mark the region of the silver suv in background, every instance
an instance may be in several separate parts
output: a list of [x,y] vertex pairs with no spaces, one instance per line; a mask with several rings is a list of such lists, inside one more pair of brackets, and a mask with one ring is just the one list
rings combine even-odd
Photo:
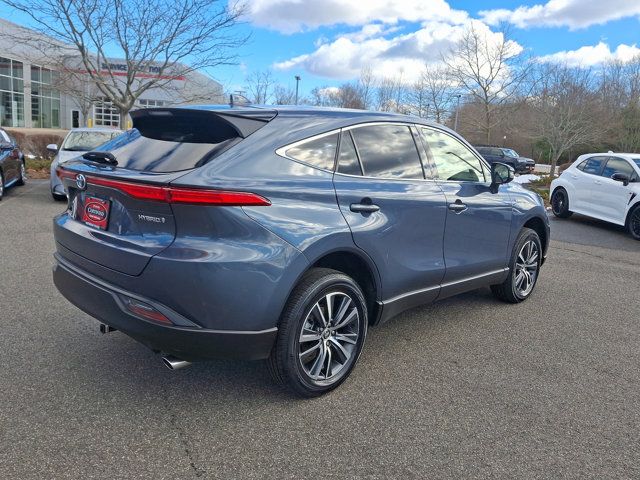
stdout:
[[109,128],[78,128],[70,130],[59,148],[56,144],[47,145],[47,149],[56,155],[51,165],[50,176],[50,188],[52,196],[55,200],[66,200],[67,196],[62,183],[56,173],[56,168],[61,164],[92,150],[105,143],[123,132],[120,130]]

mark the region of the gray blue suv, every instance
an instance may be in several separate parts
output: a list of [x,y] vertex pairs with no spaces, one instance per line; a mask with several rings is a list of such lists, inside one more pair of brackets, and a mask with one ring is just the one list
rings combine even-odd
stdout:
[[500,300],[517,304],[531,296],[549,244],[549,223],[540,197],[510,182],[514,170],[501,162],[490,166],[465,140],[446,128],[413,117],[375,112],[291,107],[206,107],[141,109],[132,113],[133,128],[80,158],[62,164],[57,171],[68,194],[68,209],[53,220],[56,245],[54,284],[68,300],[101,322],[102,331],[120,330],[157,352],[171,369],[210,358],[266,359],[274,378],[301,396],[317,396],[338,386],[349,376],[362,350],[368,329],[410,308],[488,285]]

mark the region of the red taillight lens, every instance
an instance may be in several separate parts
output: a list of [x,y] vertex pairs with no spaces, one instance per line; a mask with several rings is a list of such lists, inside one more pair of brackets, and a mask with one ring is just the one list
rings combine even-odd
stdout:
[[[159,186],[115,180],[85,175],[88,184],[117,189],[134,198],[142,200],[160,201],[175,204],[187,204],[229,206],[268,206],[272,203],[262,196],[248,192],[225,191],[219,190]],[[60,178],[75,178],[77,174],[58,167],[57,173]]]
[[19,151],[18,149],[14,149],[11,154],[11,158],[14,159],[19,159],[20,155]]

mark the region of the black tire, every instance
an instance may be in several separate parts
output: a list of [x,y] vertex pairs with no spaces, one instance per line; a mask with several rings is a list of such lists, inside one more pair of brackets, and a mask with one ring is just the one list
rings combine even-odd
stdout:
[[24,186],[26,184],[27,178],[26,171],[26,167],[24,161],[24,160],[21,161],[19,177],[17,183],[16,181],[16,185],[20,186]]
[[0,171],[0,201],[1,201],[4,195],[5,186],[4,185],[4,177],[2,171]]
[[636,240],[640,240],[640,204],[636,204],[630,211],[627,218],[627,229],[631,236]]
[[67,201],[67,197],[64,195],[57,194],[52,191],[51,194],[54,201]]
[[[510,271],[508,276],[502,284],[496,285],[492,285],[491,289],[495,297],[508,303],[519,303],[529,298],[535,287],[539,274],[542,256],[542,248],[540,239],[538,235],[534,230],[527,228],[523,228],[518,237],[515,243],[510,260],[509,267]],[[524,262],[522,257],[520,257],[524,247],[531,242],[533,242],[537,254],[535,262]],[[530,282],[530,288],[525,289],[521,288],[522,284],[518,284],[520,278],[521,282]],[[522,265],[532,265],[535,263],[535,274],[532,274],[534,268],[521,268]],[[525,279],[521,279],[520,275],[524,275]],[[522,273],[525,269],[527,273]]]
[[[345,381],[353,369],[363,348],[367,332],[368,316],[365,298],[358,284],[350,277],[340,272],[324,268],[315,268],[306,273],[291,294],[281,316],[276,342],[268,362],[270,373],[276,381],[297,395],[308,398],[319,396],[336,388]],[[345,327],[339,327],[340,321],[335,324],[336,331],[330,331],[329,327],[334,320],[328,318],[328,325],[320,326],[320,318],[324,319],[328,309],[322,309],[323,301],[326,308],[327,301],[332,303],[333,319],[355,317]],[[303,332],[312,333],[308,337],[319,337],[311,340],[301,342]],[[320,367],[316,376],[320,378],[324,369],[326,379],[315,379],[313,373],[319,363]],[[339,351],[335,344],[339,341],[338,336],[347,340]],[[334,358],[337,366],[331,365]],[[340,356],[345,362],[340,364]],[[341,309],[346,304],[349,308]],[[346,334],[344,329],[349,329]],[[331,374],[336,369],[335,375]]]
[[566,218],[570,217],[574,213],[569,210],[569,197],[567,191],[561,187],[557,187],[554,191],[551,197],[551,201],[552,211],[555,216],[559,218]]

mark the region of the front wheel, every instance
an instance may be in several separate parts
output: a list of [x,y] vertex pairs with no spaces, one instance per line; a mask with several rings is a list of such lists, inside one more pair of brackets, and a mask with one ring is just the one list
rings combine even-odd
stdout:
[[518,303],[527,299],[532,293],[537,282],[542,256],[542,249],[540,239],[538,235],[534,230],[527,228],[523,228],[515,243],[510,262],[510,272],[506,280],[502,284],[490,286],[493,293],[499,299],[509,303]]
[[630,211],[628,219],[627,227],[629,232],[634,239],[640,240],[640,204],[638,204]]
[[573,212],[569,211],[569,199],[568,194],[565,189],[561,188],[557,188],[553,193],[551,197],[552,212],[556,217],[561,218],[567,218],[571,216]]
[[268,361],[270,371],[274,379],[298,395],[305,397],[319,396],[339,386],[351,373],[362,350],[367,332],[368,317],[365,299],[359,285],[347,275],[331,269],[317,268],[309,271],[294,289],[286,305],[282,315],[275,346]]
[[26,184],[27,178],[26,169],[24,161],[21,161],[20,165],[20,169],[18,181],[17,180],[16,185],[21,186],[22,186]]

